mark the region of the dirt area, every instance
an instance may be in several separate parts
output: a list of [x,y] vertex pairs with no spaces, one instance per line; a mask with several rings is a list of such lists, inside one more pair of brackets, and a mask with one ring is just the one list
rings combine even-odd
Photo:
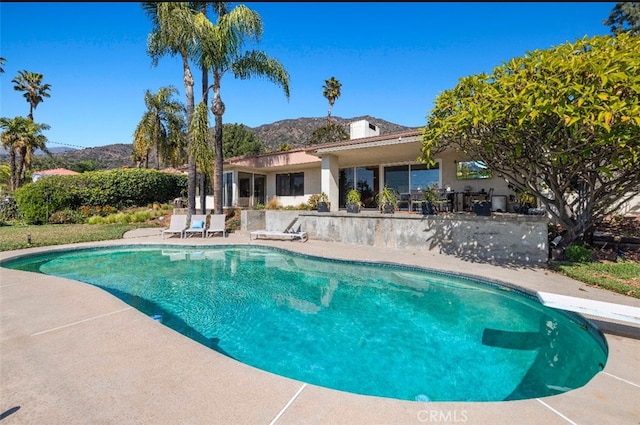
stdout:
[[[607,219],[596,228],[596,234],[605,234],[618,239],[633,240],[640,240],[640,217],[626,216],[628,217],[614,216]],[[603,248],[596,248],[594,251],[594,259],[599,260],[604,260],[615,261],[617,257],[622,256],[624,259],[640,263],[640,249],[633,249],[625,248],[616,250],[614,246],[615,242],[613,242],[610,249],[606,244]]]

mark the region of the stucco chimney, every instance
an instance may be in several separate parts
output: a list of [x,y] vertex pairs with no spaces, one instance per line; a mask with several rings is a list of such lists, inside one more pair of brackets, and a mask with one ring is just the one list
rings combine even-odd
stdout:
[[350,123],[350,140],[367,137],[379,136],[380,132],[380,128],[375,125],[370,123],[366,120],[361,120]]

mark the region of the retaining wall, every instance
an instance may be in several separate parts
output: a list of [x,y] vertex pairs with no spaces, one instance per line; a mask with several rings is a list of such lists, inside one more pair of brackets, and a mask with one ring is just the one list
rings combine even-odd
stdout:
[[241,215],[241,231],[261,230],[262,229],[283,231],[294,218],[299,218],[295,226],[308,233],[310,239],[338,242],[363,246],[371,246],[401,249],[416,249],[433,250],[472,261],[501,263],[510,262],[518,264],[546,264],[548,259],[548,219],[543,216],[535,216],[497,213],[490,216],[478,216],[474,214],[446,214],[431,216],[404,213],[382,214],[376,211],[355,213],[318,213],[314,211],[242,210]]

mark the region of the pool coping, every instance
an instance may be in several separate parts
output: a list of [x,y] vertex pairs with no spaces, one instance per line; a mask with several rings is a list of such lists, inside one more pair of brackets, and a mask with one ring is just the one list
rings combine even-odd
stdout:
[[[7,423],[177,423],[282,424],[437,423],[499,424],[504,423],[536,424],[637,423],[640,411],[631,400],[640,399],[640,327],[604,318],[584,316],[603,330],[609,346],[609,356],[605,369],[583,387],[563,394],[536,399],[504,402],[413,402],[351,394],[307,384],[259,370],[232,360],[169,329],[98,288],[69,280],[3,269],[0,281],[0,418]],[[140,244],[196,246],[226,244],[245,244],[271,246],[315,256],[394,263],[468,275],[512,284],[531,292],[547,292],[640,308],[640,300],[591,287],[539,267],[499,266],[465,261],[430,250],[375,248],[312,240],[306,242],[249,240],[249,233],[238,232],[222,237],[203,239],[162,239],[158,228],[134,232],[119,240],[0,252],[0,260],[20,255],[61,249]]]

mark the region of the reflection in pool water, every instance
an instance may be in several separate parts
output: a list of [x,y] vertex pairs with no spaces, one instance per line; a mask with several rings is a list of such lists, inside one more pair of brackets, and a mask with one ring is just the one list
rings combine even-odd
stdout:
[[6,267],[65,277],[99,286],[156,320],[211,348],[248,365],[316,385],[355,393],[407,400],[456,401],[490,401],[523,399],[553,395],[583,386],[605,366],[608,348],[602,335],[580,316],[543,307],[532,295],[497,284],[409,267],[320,259],[271,248],[248,246],[220,246],[203,248],[153,247],[144,246],[77,250],[26,257],[2,264]]

